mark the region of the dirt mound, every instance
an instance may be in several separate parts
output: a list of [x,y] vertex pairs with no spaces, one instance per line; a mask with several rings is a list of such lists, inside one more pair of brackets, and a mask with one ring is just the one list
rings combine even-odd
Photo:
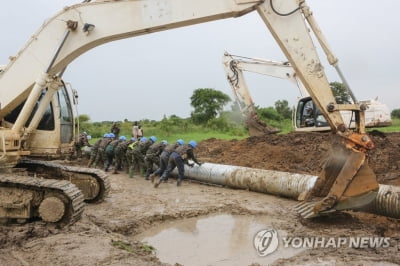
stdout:
[[[242,140],[225,140],[209,139],[201,142],[197,151],[197,156],[202,160],[217,163],[264,169],[318,175],[325,161],[332,149],[332,143],[337,143],[337,137],[329,133],[303,133],[297,132],[284,135],[271,135],[259,137],[252,137]],[[374,131],[370,133],[377,147],[368,153],[369,164],[377,176],[379,182],[385,184],[400,185],[400,133],[383,133],[378,131]]]

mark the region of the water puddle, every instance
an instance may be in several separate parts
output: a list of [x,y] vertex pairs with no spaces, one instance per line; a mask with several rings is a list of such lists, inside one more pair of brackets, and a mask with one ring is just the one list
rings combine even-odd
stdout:
[[[135,237],[136,239],[147,243],[156,248],[156,255],[162,262],[171,264],[178,263],[185,265],[248,265],[252,263],[268,264],[280,258],[290,258],[305,249],[284,248],[281,240],[279,246],[275,252],[264,257],[259,256],[254,246],[253,241],[254,237],[260,230],[268,228],[273,228],[273,224],[280,222],[265,216],[220,215],[204,217],[198,217],[168,222],[147,231]],[[278,230],[279,237],[286,235],[286,232]]]

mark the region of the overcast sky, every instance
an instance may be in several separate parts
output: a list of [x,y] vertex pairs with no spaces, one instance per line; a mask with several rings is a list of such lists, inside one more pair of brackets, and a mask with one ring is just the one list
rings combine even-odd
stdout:
[[[79,109],[81,114],[88,114],[92,121],[117,120],[139,120],[145,118],[159,120],[165,115],[169,116],[173,114],[187,118],[192,110],[189,99],[196,88],[211,88],[222,91],[234,99],[222,66],[222,56],[225,51],[237,55],[283,61],[287,61],[256,12],[254,12],[239,18],[228,19],[191,26],[109,43],[93,49],[78,58],[70,64],[64,75],[64,80],[70,82],[79,93]],[[400,69],[398,60],[400,59],[400,0],[307,0],[332,49],[339,59],[339,65],[358,99],[377,98],[388,105],[390,109],[400,108]],[[65,6],[80,2],[71,0],[14,0],[3,2],[0,11],[1,39],[0,64],[8,64],[8,57],[16,54],[33,33],[38,29],[45,19],[49,18]],[[273,106],[276,100],[287,99],[292,106],[299,95],[298,89],[287,81],[250,73],[246,73],[246,80],[250,88],[255,104],[262,107]],[[340,81],[335,72],[327,63],[324,53],[319,54],[331,81]]]

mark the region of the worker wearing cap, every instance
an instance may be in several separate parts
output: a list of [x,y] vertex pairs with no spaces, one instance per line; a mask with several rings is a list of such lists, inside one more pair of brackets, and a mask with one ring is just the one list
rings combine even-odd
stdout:
[[106,147],[105,152],[106,157],[106,161],[104,165],[104,170],[107,172],[112,164],[114,160],[115,154],[115,149],[119,143],[127,139],[126,138],[125,136],[121,136],[117,139],[115,139],[110,142]]
[[159,165],[160,155],[166,146],[168,144],[166,140],[162,140],[161,142],[157,143],[156,142],[152,144],[151,145],[148,149],[144,158],[144,160],[146,168],[146,172],[145,179],[148,180],[150,175],[153,171],[153,168],[154,164]]
[[134,139],[127,140],[125,136],[120,136],[120,140],[121,140],[117,146],[115,148],[115,152],[114,150],[115,156],[115,167],[113,173],[114,174],[118,174],[118,171],[123,169],[121,168],[125,167],[128,171],[128,164],[126,154],[128,146],[129,145],[135,141],[136,139],[132,138]]
[[178,169],[178,173],[177,186],[180,186],[184,177],[184,164],[186,164],[193,168],[194,164],[189,162],[188,159],[193,161],[201,167],[201,164],[196,158],[193,151],[197,146],[197,141],[191,140],[188,145],[184,145],[180,146],[173,152],[171,154],[169,158],[167,169],[163,173],[159,180],[153,185],[156,189],[162,181],[165,180],[174,169],[176,166]]
[[[169,157],[174,150],[178,147],[185,144],[184,140],[180,139],[178,139],[175,143],[166,145],[164,149],[160,155],[159,168],[154,172],[150,175],[151,181],[154,182],[155,175],[156,176],[161,176],[166,169],[168,165],[168,163]],[[165,182],[168,178],[168,177],[164,179]]]
[[107,146],[113,139],[115,135],[112,133],[106,133],[103,138],[99,144],[99,145],[96,157],[94,164],[94,168],[95,167],[97,166],[99,162],[103,162],[104,165],[106,163],[106,159],[105,150]]

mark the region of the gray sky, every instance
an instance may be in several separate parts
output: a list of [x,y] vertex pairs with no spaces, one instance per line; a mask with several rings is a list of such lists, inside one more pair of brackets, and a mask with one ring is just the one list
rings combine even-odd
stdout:
[[[225,50],[232,54],[250,57],[287,61],[257,13],[253,12],[240,18],[228,19],[161,32],[109,43],[89,51],[70,64],[63,78],[79,91],[79,109],[81,114],[88,114],[92,121],[115,120],[139,120],[145,118],[159,120],[165,115],[169,116],[173,114],[187,118],[192,110],[189,99],[196,88],[212,88],[223,91],[233,99],[230,87],[226,80],[222,64],[222,56]],[[339,59],[339,65],[358,99],[369,99],[377,97],[391,109],[400,108],[400,70],[398,63],[400,56],[400,18],[398,14],[400,7],[400,0],[308,0],[307,2],[334,52]],[[33,33],[38,29],[43,22],[65,6],[80,2],[71,0],[14,0],[3,2],[0,11],[1,39],[0,64],[8,64],[8,57],[16,54]],[[298,89],[287,81],[250,73],[246,73],[246,79],[256,105],[263,107],[272,106],[276,100],[287,99],[292,106],[299,95]],[[335,72],[326,62],[324,53],[319,54],[331,81],[340,81]]]

